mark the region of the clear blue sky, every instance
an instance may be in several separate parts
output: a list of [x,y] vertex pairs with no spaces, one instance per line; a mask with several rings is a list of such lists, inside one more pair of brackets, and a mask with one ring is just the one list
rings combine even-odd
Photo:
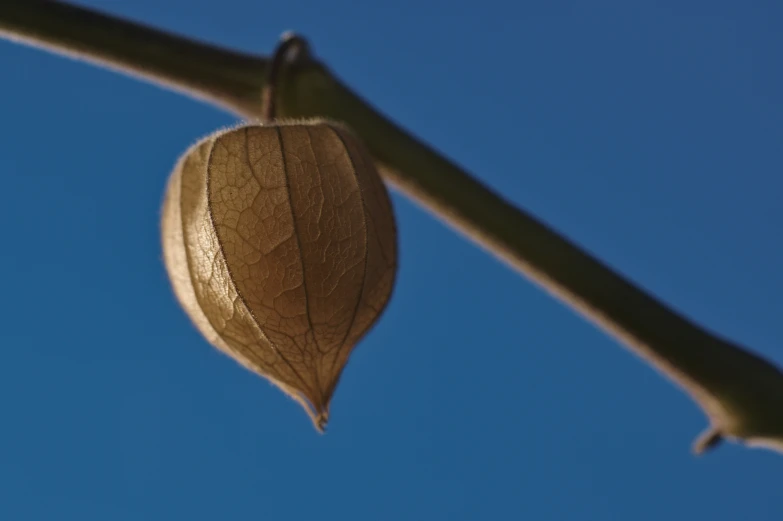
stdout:
[[[236,120],[225,112],[153,86],[26,47],[0,42],[1,91],[0,160],[3,235],[0,259],[0,519],[104,521],[240,520],[345,521],[449,520],[778,520],[783,512],[783,457],[727,444],[701,459],[689,455],[690,444],[707,422],[687,397],[603,333],[395,193],[400,238],[401,268],[393,300],[383,319],[354,353],[334,398],[329,433],[319,437],[299,407],[265,382],[218,353],[197,334],[173,297],[162,265],[158,221],[164,183],[178,155],[197,137]],[[646,2],[596,2],[590,8],[559,5],[546,12],[502,0],[433,3],[402,0],[392,6],[349,0],[321,2],[226,0],[90,1],[83,4],[237,49],[267,54],[283,30],[296,29],[311,39],[315,51],[337,74],[378,107],[514,202],[526,208],[694,319],[783,364],[783,241],[780,230],[783,155],[783,8],[779,2]]]

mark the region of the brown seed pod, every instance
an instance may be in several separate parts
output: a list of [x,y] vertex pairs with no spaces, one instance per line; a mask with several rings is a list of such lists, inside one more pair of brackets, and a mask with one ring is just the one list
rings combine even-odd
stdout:
[[213,345],[249,369],[265,377],[302,404],[320,431],[328,421],[329,403],[350,352],[383,311],[391,294],[397,266],[396,228],[389,196],[364,145],[343,125],[321,120],[242,126],[217,132],[196,143],[181,158],[169,179],[163,208],[162,225],[164,259],[176,296],[198,329]]

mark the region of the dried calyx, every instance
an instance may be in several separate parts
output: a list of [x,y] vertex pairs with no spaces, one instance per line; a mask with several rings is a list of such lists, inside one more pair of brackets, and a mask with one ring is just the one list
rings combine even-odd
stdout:
[[[175,293],[186,312],[208,341],[249,369],[265,377],[302,404],[320,431],[328,420],[330,400],[352,349],[383,312],[392,292],[397,264],[397,243],[394,216],[389,196],[368,151],[357,137],[341,124],[319,119],[304,121],[266,121],[219,131],[199,141],[182,156],[170,177],[164,202],[162,224],[164,259]],[[289,51],[283,42],[276,56],[283,56]],[[273,91],[267,93],[267,103],[274,103]]]

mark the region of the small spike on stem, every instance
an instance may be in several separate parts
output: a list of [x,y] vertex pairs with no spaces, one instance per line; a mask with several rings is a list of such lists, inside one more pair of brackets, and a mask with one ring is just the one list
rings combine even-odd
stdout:
[[723,440],[723,434],[716,428],[711,426],[701,434],[695,441],[693,445],[693,453],[697,455],[701,455],[719,445]]

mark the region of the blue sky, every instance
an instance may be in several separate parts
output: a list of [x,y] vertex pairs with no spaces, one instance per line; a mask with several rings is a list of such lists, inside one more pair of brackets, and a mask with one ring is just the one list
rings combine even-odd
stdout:
[[[397,194],[393,195],[400,235],[400,273],[392,303],[378,325],[353,354],[333,401],[329,433],[319,437],[297,404],[210,347],[197,333],[173,298],[160,257],[158,218],[165,181],[177,157],[195,138],[237,120],[214,107],[99,69],[0,40],[3,124],[0,128],[3,240],[0,273],[4,295],[0,305],[0,518],[12,520],[419,520],[777,520],[783,507],[780,455],[726,444],[703,458],[690,456],[690,444],[707,422],[687,397],[599,330]],[[496,0],[477,3],[400,1],[392,7],[369,2],[258,2],[246,0],[90,1],[79,3],[247,52],[268,53],[283,30],[294,29],[309,37],[318,56],[368,100],[511,200],[530,211],[697,321],[783,364],[783,244],[779,237],[783,123],[783,8],[771,1],[740,9],[732,2],[592,3],[590,8],[554,3],[547,10]]]

